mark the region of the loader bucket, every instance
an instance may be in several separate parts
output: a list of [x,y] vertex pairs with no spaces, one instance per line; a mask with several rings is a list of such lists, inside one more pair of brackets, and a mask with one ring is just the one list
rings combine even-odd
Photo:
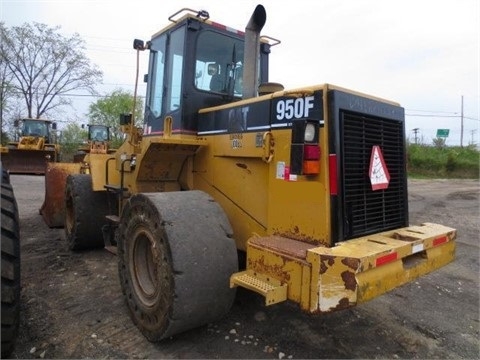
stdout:
[[81,173],[80,172],[81,163],[48,163],[45,175],[45,199],[40,211],[41,214],[46,224],[51,228],[60,227],[64,227],[65,209],[65,195],[66,179],[68,175]]
[[4,168],[8,169],[10,173],[25,174],[45,174],[46,168],[46,164],[48,163],[48,159],[55,159],[56,155],[55,150],[29,150],[9,149],[7,153],[2,153],[2,163]]

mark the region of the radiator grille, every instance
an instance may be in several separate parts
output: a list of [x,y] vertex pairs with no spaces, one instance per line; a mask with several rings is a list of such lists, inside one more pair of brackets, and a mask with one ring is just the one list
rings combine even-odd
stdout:
[[[343,201],[344,236],[347,239],[381,231],[388,230],[406,225],[408,215],[405,164],[404,131],[403,122],[399,121],[365,116],[342,111],[340,115],[340,127],[342,134],[342,146]],[[372,191],[370,180],[368,175],[372,148],[376,145],[380,146],[387,167],[390,175],[390,182],[388,188],[384,190]]]

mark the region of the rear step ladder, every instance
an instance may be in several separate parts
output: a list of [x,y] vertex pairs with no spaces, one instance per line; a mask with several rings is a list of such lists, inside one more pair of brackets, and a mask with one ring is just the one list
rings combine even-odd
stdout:
[[281,284],[278,280],[271,278],[261,278],[256,273],[251,270],[247,270],[233,275],[230,280],[230,288],[240,286],[255,292],[265,297],[265,304],[268,306],[287,300],[287,284]]
[[[113,194],[118,203],[117,208],[120,214],[123,207],[124,200],[129,198],[128,188],[124,187],[124,163],[132,161],[132,158],[123,160],[121,167],[121,178],[120,185],[109,184],[108,173],[108,165],[109,161],[114,161],[116,157],[113,157],[106,160],[106,183],[104,186],[107,192],[107,197],[109,204],[109,212],[113,213],[109,194]],[[113,214],[111,215],[106,215],[107,224],[102,227],[103,238],[104,238],[105,249],[117,255],[117,249],[116,245],[115,234],[120,222],[120,219],[118,215]]]
[[122,187],[117,185],[107,184],[103,187],[108,191],[106,192],[111,192],[115,194],[122,199],[125,199],[129,197],[124,195],[127,190],[128,192],[128,188]]
[[102,226],[102,232],[105,246],[105,249],[112,253],[116,255],[117,253],[117,248],[115,238],[115,232],[118,227],[120,220],[119,216],[115,215],[106,215],[105,218],[107,219],[108,223]]

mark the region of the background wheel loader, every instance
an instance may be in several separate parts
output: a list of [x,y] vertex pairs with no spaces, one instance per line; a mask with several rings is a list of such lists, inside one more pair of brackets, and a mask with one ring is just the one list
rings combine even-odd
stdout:
[[2,147],[1,154],[3,166],[11,173],[34,174],[44,174],[46,169],[46,162],[56,162],[60,160],[60,145],[57,144],[57,138],[54,132],[57,124],[49,120],[31,119],[22,119],[15,122],[15,127],[19,129],[16,134],[16,141],[9,143],[6,147]]
[[[132,116],[121,116],[120,125],[127,139],[114,154],[86,154],[83,164],[55,164],[46,175],[47,180],[59,173],[66,175],[61,183],[47,182],[44,209],[54,209],[44,214],[46,221],[63,211],[59,226],[64,226],[67,242],[72,250],[106,246],[117,251],[121,287],[133,321],[149,340],[157,341],[218,319],[228,312],[238,285],[260,294],[268,305],[288,300],[297,304],[300,310],[313,314],[326,313],[355,306],[449,263],[455,256],[455,229],[436,224],[409,225],[405,144],[405,111],[397,103],[325,83],[287,91],[280,84],[268,83],[268,62],[272,47],[281,42],[259,34],[266,20],[265,8],[258,5],[243,32],[209,20],[208,12],[183,9],[171,16],[169,25],[157,33],[146,43],[134,40],[138,63],[139,51],[149,50],[145,119],[143,129],[136,128]],[[239,269],[237,251],[246,253],[246,264]],[[54,188],[64,198],[55,205]]]
[[[46,200],[41,207],[40,212],[48,226],[53,228],[58,227],[63,227],[65,220],[65,192],[67,176],[72,173],[79,173],[82,167],[89,166],[87,161],[85,164],[85,157],[89,154],[101,155],[101,156],[114,154],[117,150],[110,147],[110,130],[108,126],[102,125],[88,125],[88,139],[85,146],[79,148],[73,157],[73,163],[48,163],[46,169],[45,184]],[[101,193],[95,195],[106,196]],[[92,216],[96,216],[95,212],[92,212]]]
[[110,154],[115,153],[116,149],[110,148],[110,127],[103,125],[95,125],[87,124],[88,132],[88,137],[86,142],[84,146],[80,147],[74,155],[73,160],[75,162],[82,162],[84,158],[87,153],[97,153]]

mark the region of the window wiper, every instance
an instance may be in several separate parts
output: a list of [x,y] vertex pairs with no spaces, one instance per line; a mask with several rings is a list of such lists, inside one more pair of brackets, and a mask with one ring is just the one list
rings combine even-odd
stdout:
[[227,69],[227,84],[226,88],[228,96],[228,97],[233,99],[234,93],[235,75],[235,71],[237,62],[236,55],[236,44],[233,45],[232,55],[232,59],[231,63],[227,64],[226,71]]

